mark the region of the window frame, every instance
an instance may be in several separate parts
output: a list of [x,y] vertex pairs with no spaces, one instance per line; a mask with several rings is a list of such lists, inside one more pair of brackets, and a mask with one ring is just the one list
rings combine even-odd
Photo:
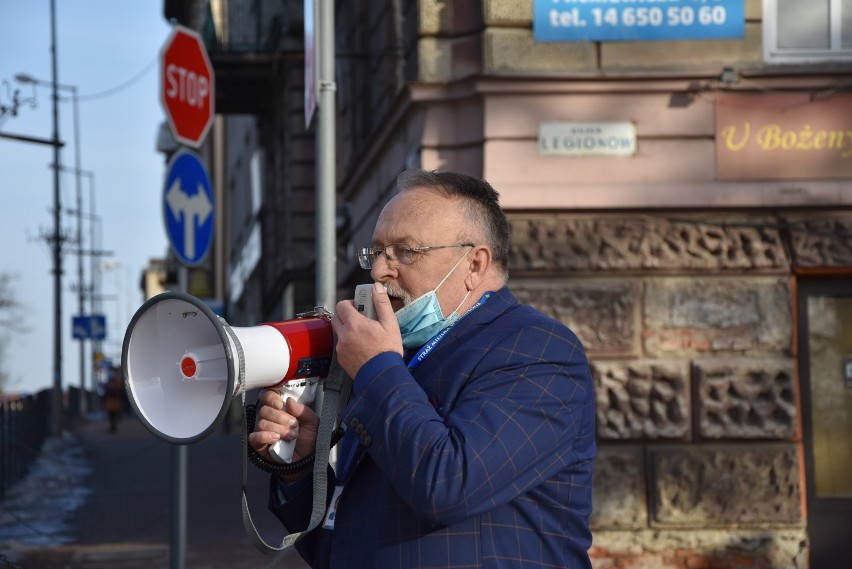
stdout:
[[778,48],[778,0],[762,0],[763,6],[763,50],[764,62],[772,64],[793,64],[843,62],[852,61],[852,47],[842,48],[842,0],[829,0],[829,33],[830,47],[826,49],[792,48]]

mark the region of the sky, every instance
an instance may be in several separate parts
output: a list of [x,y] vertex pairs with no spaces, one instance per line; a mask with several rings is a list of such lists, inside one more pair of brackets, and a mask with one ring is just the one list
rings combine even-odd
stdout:
[[[157,133],[165,117],[158,95],[159,52],[170,31],[159,0],[56,0],[57,83],[76,87],[78,96],[81,181],[83,204],[83,250],[104,250],[111,254],[97,259],[107,334],[103,354],[118,364],[124,332],[134,312],[145,301],[137,283],[151,258],[164,258],[169,246],[161,217],[165,159],[156,149]],[[2,365],[10,377],[9,391],[35,392],[54,385],[54,306],[53,257],[44,236],[54,232],[53,148],[47,145],[0,138],[0,241],[0,273],[12,275],[11,290],[22,306],[21,322],[28,330],[13,334]],[[19,89],[20,105],[15,116],[7,114],[0,119],[0,134],[15,134],[49,140],[53,135],[51,87],[34,87],[16,82],[15,76],[23,73],[50,84],[52,76],[50,0],[0,0],[0,106],[11,107],[14,90]],[[80,341],[72,338],[71,319],[79,313],[77,255],[67,250],[63,256],[62,299],[62,386],[80,386]],[[72,91],[60,89],[59,138],[65,143],[59,160],[69,171],[60,177],[60,201],[63,233],[76,240],[78,219],[65,210],[77,210]],[[85,256],[83,281],[89,285],[91,257]],[[90,387],[90,360],[87,354],[85,386]],[[91,244],[90,234],[93,226],[100,242]],[[75,242],[66,242],[67,248],[78,249]],[[89,199],[94,181],[94,200]]]

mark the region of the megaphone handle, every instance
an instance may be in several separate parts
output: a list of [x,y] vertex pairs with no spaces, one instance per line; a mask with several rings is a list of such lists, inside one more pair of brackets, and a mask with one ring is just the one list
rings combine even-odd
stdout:
[[279,440],[269,448],[269,454],[279,462],[284,464],[291,463],[294,451],[296,440]]
[[[309,405],[315,401],[318,378],[309,378],[303,380],[285,383],[279,390],[282,400],[286,403],[287,398],[292,398],[299,403]],[[269,448],[269,454],[279,462],[286,464],[291,463],[296,441],[294,440],[279,440]]]

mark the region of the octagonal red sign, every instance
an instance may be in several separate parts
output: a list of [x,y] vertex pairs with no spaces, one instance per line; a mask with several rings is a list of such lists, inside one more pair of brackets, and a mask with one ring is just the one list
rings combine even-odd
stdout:
[[214,112],[214,88],[215,84],[212,66],[201,38],[196,32],[182,26],[176,25],[161,50],[160,97],[174,135],[178,142],[196,148],[200,147],[213,121]]

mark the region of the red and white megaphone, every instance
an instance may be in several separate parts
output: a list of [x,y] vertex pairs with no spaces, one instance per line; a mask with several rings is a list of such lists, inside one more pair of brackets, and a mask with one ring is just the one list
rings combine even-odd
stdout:
[[[224,417],[232,399],[243,388],[275,387],[286,397],[292,397],[302,403],[313,403],[319,379],[328,375],[333,349],[333,331],[327,317],[314,315],[250,327],[231,327],[202,301],[190,295],[176,292],[166,292],[152,298],[143,304],[131,319],[123,342],[122,368],[131,404],[140,420],[153,434],[171,443],[184,444],[194,442],[208,435]],[[269,450],[281,462],[290,462],[295,441],[280,441]]]

